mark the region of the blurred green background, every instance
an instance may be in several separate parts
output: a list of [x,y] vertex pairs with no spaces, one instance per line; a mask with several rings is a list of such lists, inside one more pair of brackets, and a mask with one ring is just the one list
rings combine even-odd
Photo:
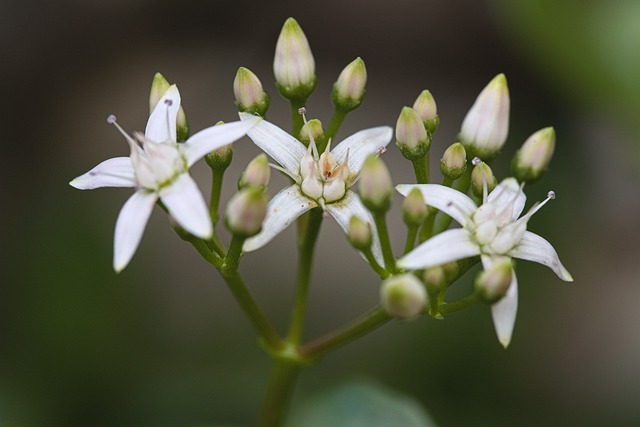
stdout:
[[[532,220],[529,227],[552,242],[576,281],[565,285],[543,266],[519,262],[520,306],[512,346],[505,352],[495,338],[488,308],[480,306],[440,321],[395,322],[333,354],[303,374],[293,404],[302,420],[312,400],[349,381],[404,393],[424,407],[438,425],[640,425],[640,279],[638,239],[640,232],[639,156],[640,118],[640,2],[634,0],[590,1],[368,1],[283,2],[127,1],[62,0],[55,2],[7,1],[0,4],[3,153],[0,157],[4,269],[0,301],[0,426],[175,426],[252,425],[266,384],[269,360],[256,345],[254,334],[218,275],[170,231],[166,217],[156,209],[131,266],[117,276],[110,267],[115,217],[131,191],[113,189],[79,192],[66,183],[104,159],[129,152],[123,139],[104,119],[113,112],[127,130],[142,130],[146,122],[149,85],[156,70],[178,85],[193,130],[235,117],[231,85],[238,66],[245,66],[257,73],[272,96],[271,120],[288,128],[288,107],[274,90],[271,66],[276,38],[285,19],[294,15],[307,34],[318,65],[319,87],[307,106],[310,116],[330,120],[329,90],[341,69],[358,55],[365,59],[370,77],[365,105],[351,115],[338,136],[379,124],[394,125],[401,106],[410,105],[422,89],[430,89],[437,100],[441,122],[432,149],[434,163],[455,136],[466,111],[485,84],[499,71],[507,74],[512,99],[511,136],[494,170],[500,178],[508,174],[508,159],[530,133],[545,126],[556,126],[558,148],[548,176],[526,189],[530,200],[541,200],[551,188],[559,196]],[[310,338],[375,305],[379,282],[350,248],[335,222],[326,220],[320,240],[307,331]],[[288,230],[263,250],[244,257],[243,268],[256,295],[281,330],[285,326],[291,301],[295,259],[293,230]],[[259,151],[247,141],[236,145],[236,154],[223,195],[228,200],[241,169]],[[396,183],[411,181],[411,170],[394,147],[384,154]],[[392,219],[398,252],[404,243],[397,198]],[[206,195],[209,177],[205,166],[199,165],[192,171]],[[461,294],[469,288],[469,276],[455,287]],[[276,177],[270,194],[287,181]]]

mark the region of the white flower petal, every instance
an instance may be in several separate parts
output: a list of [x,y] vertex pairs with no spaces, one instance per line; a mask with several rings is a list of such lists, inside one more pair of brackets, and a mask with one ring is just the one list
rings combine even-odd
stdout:
[[409,270],[422,269],[437,266],[448,262],[466,258],[480,254],[480,250],[477,244],[471,240],[467,231],[463,229],[451,229],[438,234],[416,247],[397,262],[398,266]]
[[465,226],[469,219],[478,208],[471,198],[461,192],[445,186],[437,184],[402,184],[395,187],[403,196],[407,196],[413,188],[418,188],[422,194],[426,204],[434,207],[450,216],[463,226]]
[[350,172],[359,173],[365,160],[369,155],[377,153],[380,149],[386,147],[391,140],[393,133],[392,127],[387,126],[381,126],[360,131],[347,138],[334,147],[331,153],[339,164],[345,160],[347,150],[349,153],[348,165]]
[[491,306],[492,315],[494,326],[499,341],[506,349],[510,343],[515,323],[518,306],[518,285],[515,271],[512,270],[512,280],[505,296]]
[[379,238],[373,218],[369,210],[365,208],[357,194],[352,191],[348,191],[344,199],[336,203],[326,204],[326,209],[338,223],[346,234],[349,230],[349,224],[351,217],[355,215],[365,222],[370,223],[372,234],[372,245],[371,249],[376,262],[383,267],[385,266],[384,262]]
[[184,229],[195,236],[205,239],[210,238],[213,233],[213,229],[208,209],[203,197],[194,180],[190,177],[188,173],[182,173],[168,186],[162,189],[159,194],[162,201],[175,221]]
[[227,123],[210,127],[198,132],[192,136],[182,145],[184,154],[187,159],[188,168],[193,164],[212,151],[234,142],[246,135],[249,129],[262,119],[256,116],[252,116],[246,120]]
[[114,241],[114,254],[113,267],[116,272],[122,271],[130,261],[138,246],[154,205],[157,199],[157,194],[143,190],[138,190],[127,201],[122,208],[116,222]]
[[297,185],[293,185],[283,189],[272,198],[268,204],[266,217],[263,223],[261,232],[254,236],[246,240],[243,246],[243,251],[248,252],[258,249],[270,242],[274,237],[286,228],[301,215],[305,212],[317,206],[317,203],[303,195]]
[[526,201],[526,196],[517,181],[513,178],[505,178],[488,196],[488,202],[492,204],[498,208],[507,205],[512,205],[513,209],[511,213],[511,220],[514,221],[519,217],[524,208]]
[[155,142],[176,142],[176,120],[181,100],[179,92],[176,86],[172,84],[161,98],[152,112],[148,120],[145,132],[145,137]]
[[[255,144],[292,174],[299,175],[300,163],[307,150],[303,144],[280,128],[269,122],[263,120],[252,128],[247,134],[251,138]],[[243,121],[255,117],[247,113],[240,113],[240,116]]]
[[533,232],[526,231],[523,236],[518,245],[511,251],[510,255],[516,258],[532,261],[542,264],[550,268],[563,280],[568,282],[572,282],[573,278],[560,261],[556,251],[548,241]]
[[104,161],[99,164],[88,172],[72,180],[69,184],[78,189],[85,190],[106,187],[131,187],[136,186],[134,170],[130,157],[116,157]]

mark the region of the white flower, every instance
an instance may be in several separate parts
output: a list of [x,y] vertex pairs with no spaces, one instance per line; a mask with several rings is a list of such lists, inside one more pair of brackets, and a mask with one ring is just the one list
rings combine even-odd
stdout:
[[[324,153],[319,154],[312,137],[308,149],[299,141],[275,125],[264,120],[248,131],[247,135],[253,140],[255,144],[279,163],[282,167],[278,169],[290,176],[295,181],[292,185],[283,189],[272,198],[268,206],[268,212],[261,232],[244,243],[243,251],[253,251],[265,245],[303,213],[318,206],[335,218],[344,231],[348,232],[350,218],[354,215],[371,224],[374,235],[373,253],[378,261],[382,260],[379,244],[372,216],[362,203],[358,195],[349,189],[355,182],[366,157],[378,152],[390,142],[392,135],[392,128],[385,126],[367,129],[356,133],[343,141],[330,151],[330,143]],[[254,116],[244,113],[240,113],[242,120],[249,120]]]
[[[411,270],[428,268],[464,258],[480,255],[484,270],[488,269],[495,262],[505,256],[533,261],[548,266],[564,281],[573,281],[571,276],[561,263],[556,252],[550,243],[543,238],[526,230],[528,219],[549,200],[555,197],[552,191],[545,201],[532,207],[527,214],[518,219],[525,205],[526,196],[514,178],[508,178],[501,182],[487,197],[486,190],[483,203],[479,208],[467,195],[448,187],[434,184],[410,185],[400,185],[395,188],[405,196],[414,188],[418,188],[422,193],[426,203],[444,212],[461,224],[463,228],[447,230],[424,242],[398,261],[398,266]],[[510,342],[517,310],[517,280],[514,272],[506,296],[492,305],[492,314],[495,328],[500,342],[506,348]]]
[[129,144],[131,151],[130,157],[116,157],[105,161],[70,182],[73,187],[84,190],[102,187],[135,187],[136,191],[123,206],[116,223],[114,243],[114,269],[118,272],[126,267],[138,246],[153,206],[159,198],[176,222],[187,231],[195,236],[205,239],[212,237],[213,230],[207,206],[195,182],[188,173],[188,169],[198,160],[211,151],[228,144],[244,136],[249,128],[258,122],[260,118],[210,127],[195,134],[184,143],[176,143],[176,119],[180,105],[180,94],[174,84],[167,90],[150,115],[144,135],[136,132],[133,139],[115,123],[115,117],[110,116],[108,121],[116,125]]

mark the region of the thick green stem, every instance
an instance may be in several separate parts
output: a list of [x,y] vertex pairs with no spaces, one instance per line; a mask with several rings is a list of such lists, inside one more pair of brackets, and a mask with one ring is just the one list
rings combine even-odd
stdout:
[[418,231],[418,226],[412,225],[408,225],[407,228],[407,237],[405,246],[404,251],[403,253],[406,254],[411,251],[414,247]]
[[425,184],[429,183],[429,151],[422,157],[412,160],[414,171],[416,178],[418,184]]
[[368,262],[372,268],[382,279],[387,279],[391,274],[379,264],[375,258],[371,249],[369,248],[363,252]]
[[374,212],[373,215],[375,224],[377,229],[386,270],[392,273],[396,272],[395,260],[391,246],[390,240],[387,227],[385,213],[379,212]]
[[299,101],[290,101],[292,116],[292,136],[299,139],[300,137],[300,132],[304,124],[303,118],[299,110],[305,105],[306,99]]
[[305,226],[300,231],[298,248],[299,252],[298,268],[296,282],[296,287],[294,303],[287,341],[291,344],[296,345],[301,341],[304,322],[307,307],[308,293],[310,285],[313,255],[323,216],[323,211],[319,208],[315,208],[308,212]]
[[315,360],[327,353],[363,335],[376,329],[385,324],[393,318],[385,310],[380,307],[376,307],[356,319],[352,322],[302,346],[299,352],[302,357],[311,360]]
[[340,109],[335,109],[332,119],[325,133],[326,139],[327,141],[334,138],[348,113],[347,111]]
[[277,359],[273,363],[267,389],[260,416],[257,426],[261,427],[277,427],[283,425],[286,418],[301,366],[290,361]]

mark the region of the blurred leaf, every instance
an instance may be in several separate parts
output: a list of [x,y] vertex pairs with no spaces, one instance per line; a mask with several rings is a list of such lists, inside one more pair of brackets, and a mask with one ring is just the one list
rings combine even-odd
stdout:
[[435,425],[426,412],[417,401],[410,397],[389,389],[371,381],[352,381],[329,390],[304,403],[295,409],[287,425],[291,427],[385,427],[392,426],[415,427],[429,427]]

